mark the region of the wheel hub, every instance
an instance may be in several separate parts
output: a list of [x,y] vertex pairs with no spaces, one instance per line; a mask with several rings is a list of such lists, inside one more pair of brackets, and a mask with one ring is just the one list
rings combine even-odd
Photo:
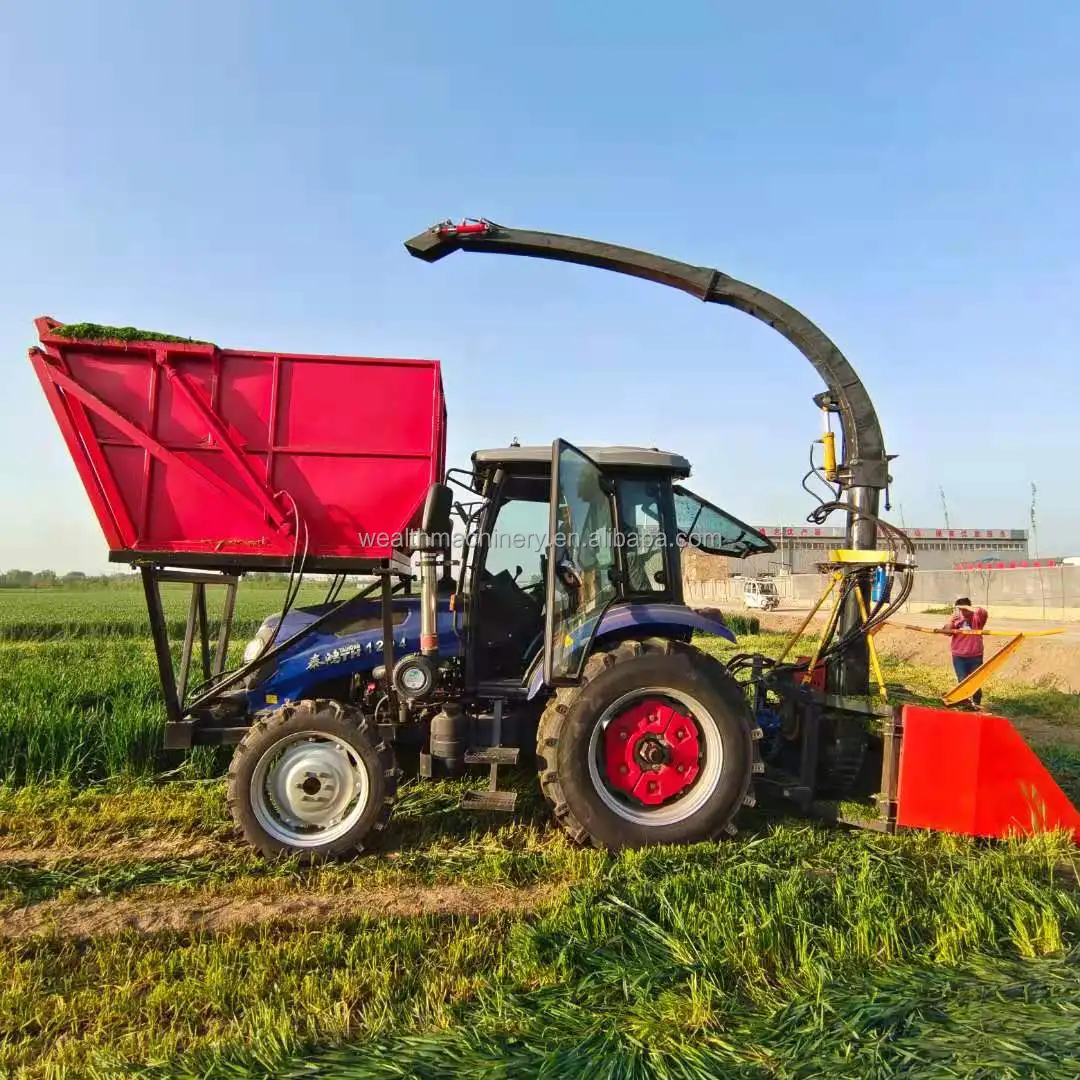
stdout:
[[631,706],[609,724],[604,736],[605,776],[613,788],[650,806],[658,805],[680,794],[692,785],[700,772],[700,745],[697,728],[692,719],[662,699],[646,699]]
[[357,769],[343,746],[335,742],[303,742],[287,747],[271,768],[266,779],[268,792],[273,803],[289,824],[328,829],[339,821],[348,807],[362,790],[363,785]]

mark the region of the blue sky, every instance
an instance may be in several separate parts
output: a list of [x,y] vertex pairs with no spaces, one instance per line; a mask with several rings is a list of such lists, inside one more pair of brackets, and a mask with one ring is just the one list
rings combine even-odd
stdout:
[[595,237],[722,269],[794,303],[836,340],[871,390],[894,461],[893,519],[941,526],[940,485],[955,527],[1025,527],[1035,481],[1041,553],[1080,553],[1076,342],[1080,339],[1080,131],[1080,8],[1066,3],[581,4],[242,2],[37,2],[6,6],[0,49],[0,361],[5,381],[0,406],[0,567],[102,570],[106,544],[25,356],[36,316],[147,326],[242,348],[435,357],[444,362],[452,464],[464,465],[472,448],[511,441],[636,442],[679,450],[695,464],[694,489],[756,523],[801,523],[812,506],[798,484],[821,421],[810,399],[822,386],[802,357],[776,333],[744,316],[653,285],[583,268],[465,254],[430,267],[406,255],[402,241],[443,217],[484,216],[504,224]]

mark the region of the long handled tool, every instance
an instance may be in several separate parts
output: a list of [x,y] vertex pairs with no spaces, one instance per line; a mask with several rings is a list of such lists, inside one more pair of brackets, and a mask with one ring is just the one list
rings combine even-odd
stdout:
[[1009,631],[967,630],[954,630],[942,628],[922,627],[906,624],[892,624],[898,628],[913,630],[917,632],[951,636],[955,635],[1011,637],[1002,648],[945,694],[942,699],[944,704],[953,705],[968,700],[995,674],[1003,667],[1005,663],[1018,649],[1026,637],[1049,636],[1063,633],[1064,627],[1021,632],[1010,635]]

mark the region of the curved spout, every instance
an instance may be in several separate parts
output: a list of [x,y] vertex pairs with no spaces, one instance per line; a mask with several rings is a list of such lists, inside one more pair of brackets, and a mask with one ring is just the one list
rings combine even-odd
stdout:
[[888,460],[879,421],[864,385],[838,347],[805,315],[773,295],[710,267],[696,266],[623,246],[561,234],[507,228],[487,221],[448,223],[433,226],[404,243],[410,254],[426,262],[435,262],[457,250],[507,254],[539,258],[590,266],[647,280],[684,291],[701,300],[733,307],[769,325],[789,340],[816,369],[828,390],[814,399],[818,406],[840,415],[845,447],[838,477],[842,487],[882,490],[889,485]]

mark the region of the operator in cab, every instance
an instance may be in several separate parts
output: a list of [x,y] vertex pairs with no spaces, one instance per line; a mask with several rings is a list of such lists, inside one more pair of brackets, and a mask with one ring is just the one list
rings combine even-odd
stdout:
[[[982,665],[984,657],[983,635],[963,632],[983,630],[989,614],[983,607],[973,608],[968,596],[960,596],[954,602],[954,613],[943,629],[951,635],[951,655],[958,683]],[[977,709],[981,708],[982,692],[979,688],[971,698],[960,704]]]

